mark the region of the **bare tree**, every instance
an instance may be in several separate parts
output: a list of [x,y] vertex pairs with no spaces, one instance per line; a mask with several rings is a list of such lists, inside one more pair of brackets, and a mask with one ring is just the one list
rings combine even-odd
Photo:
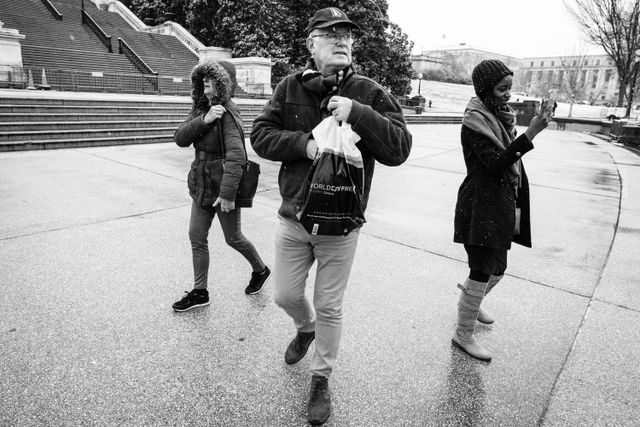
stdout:
[[562,77],[559,83],[561,93],[565,95],[570,104],[568,117],[572,117],[572,111],[575,100],[584,97],[586,93],[586,89],[591,76],[590,71],[586,68],[587,60],[587,56],[583,54],[572,55],[561,57]]
[[564,0],[565,6],[574,17],[590,40],[603,48],[615,64],[619,79],[618,107],[623,106],[625,96],[630,107],[633,100],[633,86],[635,82],[635,51],[640,48],[640,0],[574,0],[575,6],[571,6]]

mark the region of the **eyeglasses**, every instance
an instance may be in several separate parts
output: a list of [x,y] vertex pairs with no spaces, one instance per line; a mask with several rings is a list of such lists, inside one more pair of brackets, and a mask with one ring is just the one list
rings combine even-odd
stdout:
[[326,39],[330,42],[335,44],[342,40],[344,40],[347,42],[351,42],[355,39],[353,39],[353,35],[350,33],[340,34],[342,33],[330,33],[326,34],[322,34],[310,36],[311,38],[322,37]]

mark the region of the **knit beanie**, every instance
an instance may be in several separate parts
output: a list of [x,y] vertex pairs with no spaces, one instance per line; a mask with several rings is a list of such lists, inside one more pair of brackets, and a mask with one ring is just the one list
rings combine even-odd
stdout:
[[498,60],[483,60],[473,69],[472,76],[472,80],[475,92],[480,99],[484,99],[489,94],[490,94],[494,86],[503,78],[507,75],[513,75],[514,73],[502,62]]

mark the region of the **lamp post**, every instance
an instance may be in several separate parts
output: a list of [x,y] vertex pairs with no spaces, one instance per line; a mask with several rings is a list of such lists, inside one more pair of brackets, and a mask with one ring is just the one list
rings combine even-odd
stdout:
[[422,73],[418,73],[417,76],[419,80],[418,95],[419,97],[421,93],[421,81],[423,77],[423,75]]
[[625,116],[626,118],[630,117],[632,105],[634,97],[634,90],[638,80],[638,75],[640,67],[640,49],[638,49],[633,53],[635,53],[635,57],[633,73],[633,77],[631,83],[629,100]]

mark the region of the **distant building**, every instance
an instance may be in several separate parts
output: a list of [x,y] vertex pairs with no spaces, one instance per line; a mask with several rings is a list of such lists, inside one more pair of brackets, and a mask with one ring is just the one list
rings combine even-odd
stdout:
[[617,103],[619,88],[619,81],[616,68],[613,62],[607,55],[559,56],[521,58],[464,43],[425,50],[411,57],[413,70],[417,73],[422,73],[425,78],[436,78],[458,83],[471,83],[471,73],[476,64],[486,59],[499,59],[514,71],[514,79],[513,92],[520,92],[537,97],[544,97],[552,90],[557,91],[560,100],[569,101],[572,93],[575,101],[600,105]]
[[575,101],[600,105],[605,104],[617,104],[619,90],[617,70],[612,60],[606,55],[586,55],[582,56],[563,56],[522,58],[520,67],[515,79],[524,91],[534,96],[544,96],[551,90],[557,90],[562,100],[568,101],[569,95],[567,88],[568,76],[573,74],[574,86]]
[[412,65],[412,69],[417,73],[425,73],[429,71],[435,71],[439,70],[443,68],[443,60],[441,57],[431,56],[422,52],[421,54],[411,56]]
[[459,81],[471,82],[471,73],[474,67],[483,60],[488,59],[496,59],[500,60],[515,70],[519,68],[520,62],[520,58],[514,57],[506,54],[494,52],[484,48],[464,43],[457,44],[459,45],[445,46],[428,50],[423,50],[420,54],[411,56],[413,70],[417,73],[422,73],[427,76],[434,72],[440,72],[445,73],[451,76],[456,76]]

